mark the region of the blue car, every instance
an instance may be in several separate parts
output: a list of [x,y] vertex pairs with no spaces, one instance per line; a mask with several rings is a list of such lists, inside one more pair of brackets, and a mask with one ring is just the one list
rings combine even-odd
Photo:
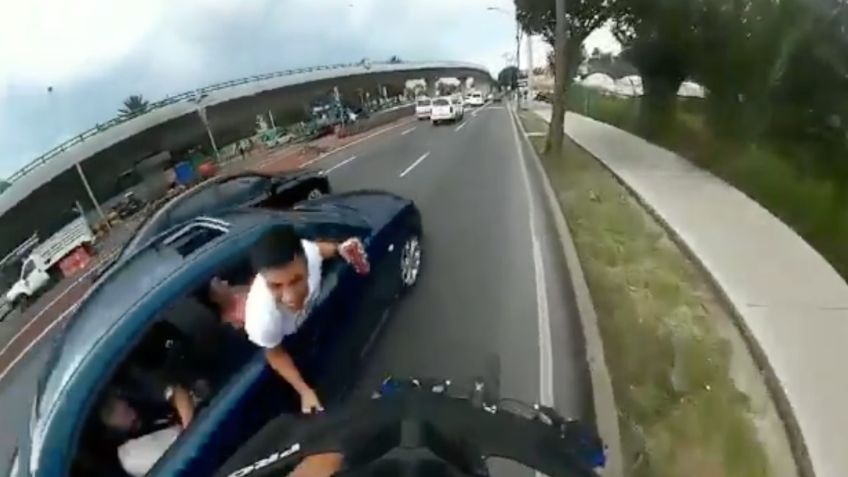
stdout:
[[362,238],[371,262],[371,272],[363,277],[341,260],[324,262],[322,285],[315,307],[298,331],[285,339],[284,345],[328,407],[350,392],[362,363],[390,315],[391,306],[418,281],[422,264],[421,218],[412,201],[384,192],[361,191],[326,196],[303,202],[285,210],[241,207],[194,218],[175,226],[149,240],[131,256],[115,264],[100,277],[80,303],[61,336],[38,387],[29,428],[19,439],[12,476],[126,476],[117,459],[115,443],[108,440],[97,412],[107,389],[123,386],[119,372],[154,331],[166,327],[181,332],[181,356],[191,356],[191,363],[204,363],[202,372],[210,390],[199,402],[195,418],[148,473],[154,476],[210,476],[244,441],[278,413],[299,409],[294,391],[266,365],[264,354],[239,332],[222,323],[206,297],[209,280],[217,275],[233,284],[248,284],[252,276],[247,257],[252,245],[271,228],[290,224],[303,238],[342,239],[354,236]]

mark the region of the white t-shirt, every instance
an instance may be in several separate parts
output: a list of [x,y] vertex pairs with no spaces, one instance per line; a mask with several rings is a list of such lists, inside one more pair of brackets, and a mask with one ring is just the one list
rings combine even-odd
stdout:
[[305,255],[307,270],[308,293],[303,311],[299,313],[294,313],[277,303],[269,289],[267,283],[261,274],[257,274],[252,283],[245,304],[245,323],[244,328],[248,337],[253,343],[266,348],[272,348],[278,346],[286,336],[294,333],[302,323],[320,290],[322,259],[318,245],[312,241],[301,240]]
[[134,439],[130,439],[118,447],[118,456],[122,466],[127,473],[135,477],[141,477],[147,474],[153,466],[176,440],[181,431],[180,426],[176,425]]

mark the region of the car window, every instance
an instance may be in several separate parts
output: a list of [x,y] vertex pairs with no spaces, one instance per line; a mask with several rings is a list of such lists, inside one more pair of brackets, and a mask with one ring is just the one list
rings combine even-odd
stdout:
[[419,100],[417,104],[419,105],[417,106],[430,106],[431,102],[430,100]]
[[33,272],[35,268],[35,264],[33,260],[29,259],[24,262],[24,264],[22,270],[22,278],[26,278],[29,274]]
[[173,199],[171,203],[164,205],[162,209],[141,226],[122,251],[119,260],[124,260],[155,236],[176,225],[201,215],[208,215],[220,210],[238,205],[260,195],[267,187],[268,179],[260,175],[249,175],[237,177],[223,182],[201,187],[195,190],[187,192]]
[[433,105],[436,106],[446,106],[450,105],[450,102],[446,99],[437,99],[433,101]]
[[[181,295],[153,317],[153,325],[145,331],[113,373],[105,379],[106,385],[95,399],[95,407],[85,421],[73,462],[71,476],[145,474],[192,426],[212,400],[237,372],[255,356],[256,350],[241,333],[222,322],[220,312],[214,305],[197,297],[208,297],[208,280],[203,280],[196,289]],[[227,279],[226,271],[222,269],[222,276]]]

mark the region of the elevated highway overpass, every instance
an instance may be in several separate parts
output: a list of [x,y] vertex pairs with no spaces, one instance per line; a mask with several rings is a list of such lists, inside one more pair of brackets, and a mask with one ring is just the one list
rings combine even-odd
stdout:
[[378,85],[402,90],[407,79],[424,79],[430,84],[443,77],[474,78],[477,84],[494,82],[486,68],[468,62],[436,62],[353,64],[297,69],[238,79],[201,88],[150,104],[147,112],[130,118],[119,117],[89,130],[44,154],[10,177],[9,187],[0,194],[0,257],[38,231],[43,238],[53,232],[68,220],[68,213],[76,200],[91,211],[93,205],[75,169],[77,162],[81,166],[98,201],[107,200],[116,193],[117,177],[143,159],[164,151],[178,153],[197,145],[209,145],[207,132],[198,110],[202,108],[218,145],[227,144],[254,133],[256,116],[271,111],[276,117],[284,117],[293,111],[301,110],[314,99],[338,88],[342,97],[357,102],[360,89],[376,93]]

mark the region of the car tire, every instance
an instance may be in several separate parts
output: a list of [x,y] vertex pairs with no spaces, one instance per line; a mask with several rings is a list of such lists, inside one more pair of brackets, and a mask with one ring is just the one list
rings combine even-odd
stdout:
[[307,196],[307,200],[314,200],[320,198],[324,195],[324,192],[319,188],[313,188],[308,192]]
[[399,276],[402,293],[408,291],[416,285],[420,277],[424,256],[420,230],[413,230],[403,240],[400,245],[400,249],[398,259],[399,263]]
[[28,308],[31,300],[27,295],[21,295],[15,299],[12,303],[13,307],[17,309],[22,312]]

